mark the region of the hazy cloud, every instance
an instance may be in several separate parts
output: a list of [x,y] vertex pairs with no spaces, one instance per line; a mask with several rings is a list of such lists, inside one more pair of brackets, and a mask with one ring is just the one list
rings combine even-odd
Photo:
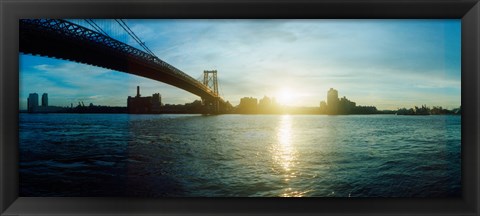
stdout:
[[[316,106],[326,98],[326,91],[332,87],[338,89],[341,95],[364,105],[374,105],[380,108],[392,108],[424,103],[454,107],[460,105],[460,20],[125,20],[131,29],[162,59],[195,78],[201,78],[204,70],[218,69],[221,94],[235,105],[241,97],[250,96],[260,98],[265,95],[272,96],[281,88],[286,87],[295,90],[295,105]],[[160,92],[164,103],[186,103],[200,98],[185,91],[165,84],[128,74],[76,63],[31,56],[21,56],[21,97],[26,98],[30,92],[43,91],[66,98],[80,98],[102,104],[125,105],[127,95],[135,95],[135,87],[140,84],[143,96]],[[126,42],[138,47],[129,36],[115,29],[109,20],[99,20],[97,23]]]

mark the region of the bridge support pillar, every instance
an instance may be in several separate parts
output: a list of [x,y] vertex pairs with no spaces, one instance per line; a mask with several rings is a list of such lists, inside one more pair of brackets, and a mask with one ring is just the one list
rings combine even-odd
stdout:
[[220,114],[220,106],[219,99],[203,99],[202,97],[202,101],[204,106],[204,113],[207,114]]

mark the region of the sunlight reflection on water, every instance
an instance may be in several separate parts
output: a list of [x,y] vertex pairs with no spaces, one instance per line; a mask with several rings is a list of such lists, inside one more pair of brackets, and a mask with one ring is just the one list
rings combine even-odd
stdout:
[[[293,136],[292,119],[290,115],[283,115],[280,120],[279,126],[277,130],[277,137],[278,141],[273,149],[273,155],[276,165],[280,165],[282,169],[280,173],[279,173],[287,184],[292,181],[297,177],[295,171],[296,152],[293,141]],[[301,192],[291,187],[286,187],[279,196],[286,197],[301,197],[306,192]]]
[[393,115],[349,116],[254,115],[227,115],[211,116],[189,115],[147,115],[53,114],[37,115],[21,113],[19,133],[20,169],[20,196],[98,196],[173,197],[403,197],[458,197],[461,193],[460,147],[461,143],[461,116],[397,116]]

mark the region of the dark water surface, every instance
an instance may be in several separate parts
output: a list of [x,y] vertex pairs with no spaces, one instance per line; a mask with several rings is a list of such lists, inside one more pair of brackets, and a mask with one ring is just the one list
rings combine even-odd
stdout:
[[233,196],[263,196],[376,197],[446,197],[459,196],[461,192],[461,116],[405,116],[383,115],[333,116],[311,115],[224,115],[212,116],[190,115],[138,115],[116,114],[33,114],[21,113],[20,118],[20,196],[130,196],[149,197],[210,196],[228,197]]

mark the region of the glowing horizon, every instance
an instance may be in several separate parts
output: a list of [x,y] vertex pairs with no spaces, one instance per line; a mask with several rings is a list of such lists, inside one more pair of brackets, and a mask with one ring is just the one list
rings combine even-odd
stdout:
[[[200,77],[204,70],[217,69],[221,96],[236,106],[242,97],[254,97],[260,99],[264,96],[274,98],[283,105],[317,107],[321,101],[325,101],[328,89],[337,88],[340,98],[344,96],[360,105],[376,106],[378,110],[418,106],[424,104],[452,109],[460,106],[461,92],[460,48],[461,20],[451,20],[125,20],[132,29],[159,58],[171,64],[195,78]],[[20,54],[20,109],[26,109],[26,99],[29,93],[49,93],[50,105],[65,106],[81,101],[98,105],[117,106],[126,106],[126,97],[135,95],[137,86],[141,87],[142,95],[161,94],[163,103],[176,104],[190,103],[200,98],[188,92],[166,84],[122,72],[61,60]],[[110,34],[121,38],[126,36],[108,29],[107,19],[98,22]]]

